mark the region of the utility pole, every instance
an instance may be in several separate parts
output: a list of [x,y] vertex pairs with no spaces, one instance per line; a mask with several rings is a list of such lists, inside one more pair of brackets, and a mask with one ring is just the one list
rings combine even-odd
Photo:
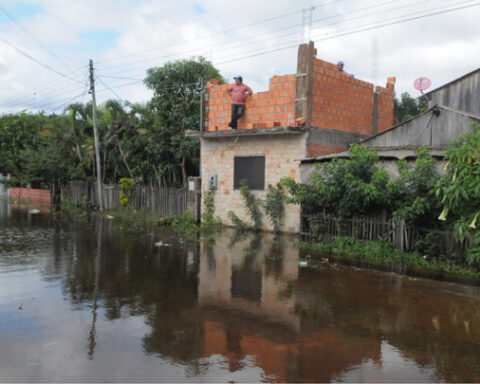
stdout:
[[92,96],[93,121],[94,127],[94,136],[95,148],[96,162],[97,190],[99,207],[101,212],[104,213],[103,190],[101,178],[102,178],[100,156],[99,141],[98,132],[97,113],[95,91],[94,73],[93,62],[91,58],[89,62],[90,74],[90,92]]
[[204,101],[205,93],[204,95],[205,90],[203,77],[199,79],[200,97],[200,125],[199,129],[200,131],[204,131],[204,107],[205,103]]

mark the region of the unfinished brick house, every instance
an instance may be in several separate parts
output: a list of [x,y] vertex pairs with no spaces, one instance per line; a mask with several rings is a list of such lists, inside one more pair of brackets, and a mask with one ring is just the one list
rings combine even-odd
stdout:
[[[188,136],[201,138],[201,163],[202,191],[212,186],[217,189],[215,196],[216,215],[228,223],[228,211],[232,210],[241,218],[248,221],[239,189],[240,180],[247,179],[250,188],[259,197],[264,197],[268,184],[275,185],[283,176],[290,176],[300,182],[299,159],[344,151],[353,143],[358,142],[391,127],[393,122],[394,94],[395,78],[389,78],[385,88],[339,73],[336,65],[317,58],[313,42],[298,46],[297,74],[272,77],[268,91],[256,93],[246,99],[246,115],[239,121],[239,129],[235,131],[229,130],[227,125],[230,119],[231,100],[227,92],[228,85],[220,85],[215,81],[207,82],[206,99],[205,131],[188,131]],[[287,232],[298,232],[300,228],[300,207],[289,205],[286,209],[283,230]],[[271,230],[271,224],[265,218],[264,229]]]

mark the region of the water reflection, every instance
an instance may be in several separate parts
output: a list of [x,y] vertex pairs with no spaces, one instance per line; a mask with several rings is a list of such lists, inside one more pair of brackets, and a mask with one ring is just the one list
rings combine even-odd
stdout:
[[[199,240],[187,246],[172,232],[144,233],[130,236],[117,230],[108,222],[63,225],[53,224],[47,214],[29,218],[24,212],[2,209],[0,245],[0,380],[56,381],[315,381],[382,381],[480,381],[480,316],[478,288],[461,286],[388,274],[328,266],[314,271],[298,267],[299,252],[291,238],[274,239],[270,234],[237,239],[230,232],[213,243]],[[172,246],[154,247],[159,240]]]

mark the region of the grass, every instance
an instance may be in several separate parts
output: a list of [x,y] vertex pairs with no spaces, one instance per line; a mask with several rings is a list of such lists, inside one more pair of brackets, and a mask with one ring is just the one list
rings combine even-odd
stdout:
[[398,271],[403,273],[421,275],[433,275],[438,278],[476,280],[480,280],[480,271],[474,267],[449,260],[434,258],[428,259],[415,252],[414,253],[404,252],[393,247],[390,243],[381,241],[364,241],[346,237],[334,240],[326,240],[319,242],[300,242],[300,248],[313,253],[313,256],[332,256],[337,260],[343,260],[358,263],[366,263],[371,267],[376,267],[382,269],[386,267],[394,268]]

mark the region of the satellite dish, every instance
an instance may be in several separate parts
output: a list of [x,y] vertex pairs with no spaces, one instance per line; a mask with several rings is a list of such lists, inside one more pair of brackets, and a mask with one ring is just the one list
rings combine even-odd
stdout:
[[429,78],[425,77],[418,77],[414,82],[414,88],[420,91],[423,97],[427,104],[428,104],[428,99],[426,95],[425,95],[423,91],[427,89],[431,86],[431,81]]
[[429,78],[425,77],[418,77],[414,82],[414,88],[422,92],[427,89],[431,86],[431,81]]

